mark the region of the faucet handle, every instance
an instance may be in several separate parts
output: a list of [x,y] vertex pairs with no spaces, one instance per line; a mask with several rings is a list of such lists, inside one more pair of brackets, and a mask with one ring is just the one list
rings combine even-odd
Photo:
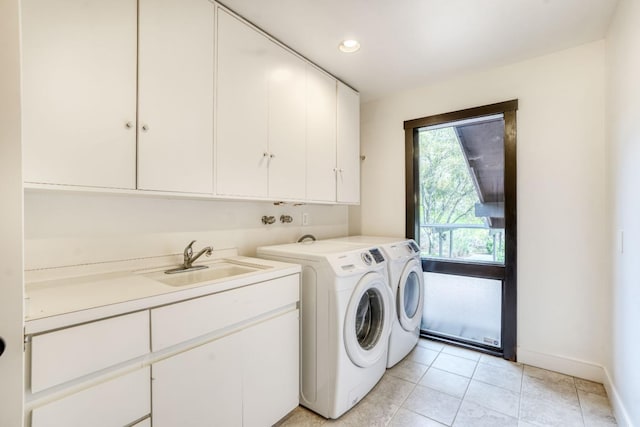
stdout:
[[184,251],[184,256],[185,262],[191,259],[192,255],[193,255],[193,251],[192,247],[196,240],[192,240],[187,246]]

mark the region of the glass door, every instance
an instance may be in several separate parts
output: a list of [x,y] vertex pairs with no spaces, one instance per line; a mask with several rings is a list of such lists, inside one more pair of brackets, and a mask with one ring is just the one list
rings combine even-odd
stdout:
[[[407,234],[418,242],[421,252],[425,286],[425,298],[421,329],[423,335],[481,349],[511,359],[515,357],[515,109],[511,102],[405,122],[407,145],[408,180],[407,197]],[[513,182],[504,178],[509,174],[513,174]]]

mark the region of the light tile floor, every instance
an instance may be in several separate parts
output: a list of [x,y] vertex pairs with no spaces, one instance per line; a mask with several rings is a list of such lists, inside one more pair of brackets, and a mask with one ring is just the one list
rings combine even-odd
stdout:
[[616,425],[604,387],[600,384],[562,374],[508,361],[476,352],[421,339],[417,347],[399,364],[388,370],[376,387],[357,405],[337,420],[327,420],[300,406],[278,423],[277,427],[294,426],[357,426],[430,427],[435,426],[474,427],[479,426],[496,427],[507,426],[520,427],[541,426],[584,427]]

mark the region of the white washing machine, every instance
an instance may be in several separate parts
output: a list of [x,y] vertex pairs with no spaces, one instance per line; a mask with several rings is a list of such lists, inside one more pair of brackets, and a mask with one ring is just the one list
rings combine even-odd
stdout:
[[327,418],[337,418],[354,406],[373,388],[383,375],[386,369],[388,342],[394,315],[393,298],[388,283],[387,261],[379,248],[356,248],[353,244],[322,241],[263,247],[257,249],[258,257],[302,264],[300,311],[301,324],[300,393],[300,404]]
[[352,236],[343,238],[333,239],[330,241],[351,243],[358,247],[373,245],[378,245],[383,251],[388,261],[389,281],[394,298],[395,314],[389,344],[387,367],[392,367],[404,358],[417,344],[419,337],[424,301],[424,277],[421,263],[419,247],[414,240],[372,236]]

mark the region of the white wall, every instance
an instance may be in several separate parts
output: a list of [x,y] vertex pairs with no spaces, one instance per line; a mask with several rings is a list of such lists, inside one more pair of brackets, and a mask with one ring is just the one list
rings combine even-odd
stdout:
[[[276,206],[268,202],[252,202],[170,199],[106,194],[85,194],[61,192],[30,192],[25,195],[25,266],[27,270],[157,256],[181,253],[189,240],[197,240],[193,250],[212,244],[215,249],[237,248],[241,255],[253,256],[257,246],[293,242],[303,234],[311,233],[320,239],[346,235],[348,226],[348,208],[344,206],[316,205],[294,206],[290,204]],[[267,226],[260,223],[263,215],[276,215],[277,223]],[[291,215],[295,221],[290,224],[280,224],[279,219],[282,214]],[[301,226],[302,212],[309,213],[310,226]]]
[[607,252],[609,237],[606,229],[608,210],[605,206],[604,42],[600,41],[550,55],[445,81],[364,104],[361,113],[362,154],[366,155],[362,170],[362,204],[360,208],[360,222],[353,220],[350,227],[364,234],[403,236],[405,231],[404,140],[403,121],[513,99],[520,100],[517,115],[518,207],[518,353],[519,361],[601,381],[607,332],[605,322],[609,315],[605,300],[607,294],[609,263]]
[[20,122],[20,72],[18,19],[19,13],[17,0],[2,0],[0,4],[0,39],[2,43],[0,54],[0,196],[1,203],[0,214],[0,335],[7,344],[6,350],[0,358],[0,426],[22,426],[23,382],[23,285],[22,242],[22,190]]
[[[610,393],[619,424],[640,425],[640,333],[638,329],[640,322],[640,136],[638,129],[640,118],[640,2],[633,0],[621,0],[619,4],[606,41],[607,57],[607,91],[608,97],[607,110],[610,191],[611,231],[613,266],[611,302],[611,353],[606,365],[611,381]],[[622,253],[620,249],[620,231],[624,233]]]

